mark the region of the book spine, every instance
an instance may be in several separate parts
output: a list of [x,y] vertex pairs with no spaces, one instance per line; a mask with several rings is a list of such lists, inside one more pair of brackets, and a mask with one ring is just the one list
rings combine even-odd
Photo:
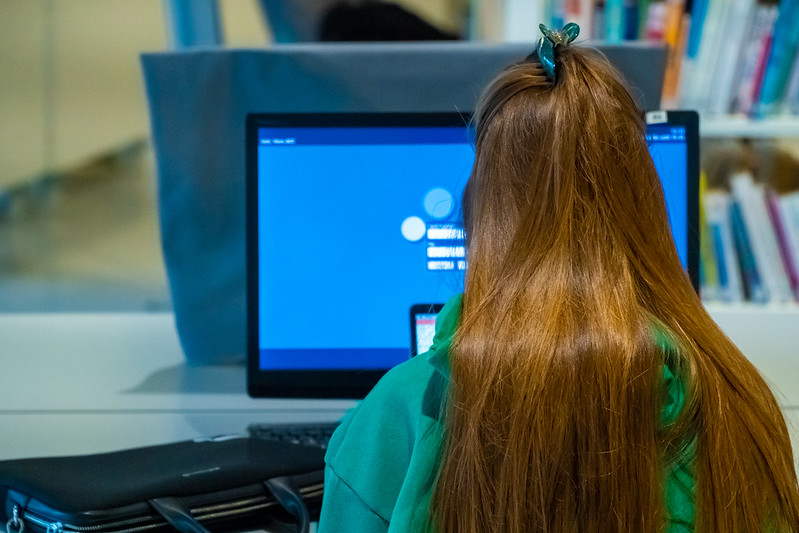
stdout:
[[730,302],[738,302],[744,300],[744,292],[742,286],[740,263],[736,250],[731,223],[731,197],[729,193],[712,191],[705,194],[704,204],[706,212],[707,221],[712,232],[717,264],[721,299]]
[[651,0],[640,0],[637,2],[638,6],[638,22],[637,39],[646,39],[646,27],[648,20],[649,9],[652,4]]
[[[795,192],[780,197],[778,201],[778,205],[782,221],[787,243],[787,247],[792,257],[794,266],[799,274],[799,192]],[[795,293],[795,297],[799,299],[799,289]]]
[[669,42],[669,50],[666,69],[664,76],[662,99],[664,108],[674,108],[679,107],[678,103],[683,60],[684,55],[691,23],[690,14],[679,12],[676,29],[670,30],[667,39],[674,39],[673,43]]
[[787,275],[794,299],[799,292],[799,275],[785,226],[786,225],[780,209],[779,199],[775,192],[769,190],[766,193],[766,203],[768,212],[776,238],[783,266]]
[[730,8],[731,0],[713,0],[709,3],[702,30],[701,38],[695,62],[691,69],[691,78],[681,89],[684,107],[702,110],[706,110],[712,97],[713,78],[717,61],[721,48],[727,44],[723,29],[727,14]]
[[[692,107],[688,105],[682,105],[688,100],[690,100],[694,90],[695,66],[698,56],[702,39],[702,33],[704,26],[708,9],[709,0],[694,0],[690,8],[689,25],[687,29],[685,49],[680,70],[680,74],[677,92],[682,102],[681,106]],[[692,3],[688,2],[687,6]]]
[[740,267],[744,284],[745,295],[750,301],[758,303],[764,303],[768,301],[768,294],[761,282],[758,270],[752,250],[748,233],[744,224],[740,206],[737,201],[732,201],[730,208],[730,213],[731,227],[738,258],[740,262]]
[[786,93],[785,97],[784,112],[790,114],[799,115],[799,55],[798,53],[794,61],[793,69]]
[[623,0],[623,21],[622,36],[624,40],[636,40],[639,36],[638,32],[641,13],[639,3],[637,0]]
[[750,26],[754,11],[755,5],[753,0],[733,0],[726,21],[725,34],[728,40],[727,45],[720,48],[720,54],[717,59],[717,65],[713,83],[713,91],[714,97],[709,100],[708,113],[716,115],[722,115],[730,112],[730,104],[733,99],[734,88],[733,83],[737,66],[740,62],[740,56],[747,46],[751,46],[750,40],[746,39],[747,30]]
[[726,270],[722,262],[724,257],[719,253],[720,243],[717,239],[715,229],[710,218],[709,207],[710,201],[709,194],[703,188],[701,184],[704,180],[700,184],[700,208],[699,212],[700,236],[700,283],[702,299],[706,301],[717,300],[721,295],[721,288],[726,279]]
[[594,5],[592,21],[592,38],[595,40],[601,40],[605,39],[606,33],[606,4],[605,0],[594,0]]
[[594,31],[592,26],[594,18],[594,0],[577,0],[579,5],[580,12],[579,17],[580,18],[575,21],[580,25],[582,37],[587,39],[591,37]]
[[766,66],[758,102],[755,112],[756,116],[765,116],[779,112],[784,97],[791,71],[799,46],[799,0],[781,0],[779,8],[779,13],[774,28],[771,50]]
[[692,24],[688,34],[686,46],[686,58],[696,59],[699,49],[708,8],[709,0],[694,0],[693,4],[690,11]]
[[646,40],[656,42],[663,42],[665,38],[666,12],[666,7],[665,2],[659,1],[650,4],[646,17],[645,31],[644,35]]
[[605,0],[605,38],[608,43],[619,43],[623,40],[624,34],[624,0]]
[[755,70],[755,74],[752,86],[752,93],[749,98],[750,104],[746,111],[747,115],[754,115],[756,106],[759,101],[761,92],[762,85],[765,74],[769,56],[770,56],[773,42],[774,32],[774,23],[777,17],[778,11],[776,6],[772,6],[770,13],[773,20],[767,32],[764,36],[762,45],[760,48],[760,54],[758,58]]
[[740,206],[742,216],[749,238],[749,242],[764,286],[768,293],[770,301],[779,302],[790,301],[792,297],[789,283],[779,255],[779,250],[766,208],[764,191],[754,184],[751,174],[747,172],[733,175],[730,180],[734,197]]
[[739,62],[738,72],[734,86],[735,90],[731,107],[733,111],[748,115],[752,110],[755,91],[755,82],[759,83],[762,78],[762,72],[759,66],[766,59],[770,36],[776,15],[776,8],[770,5],[756,4],[754,8],[749,27],[746,31],[746,35],[749,35],[748,44],[742,46]]

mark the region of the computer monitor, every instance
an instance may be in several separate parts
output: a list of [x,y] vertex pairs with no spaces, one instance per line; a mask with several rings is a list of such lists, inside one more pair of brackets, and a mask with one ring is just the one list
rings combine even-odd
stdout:
[[[248,260],[248,389],[251,397],[362,398],[388,369],[408,358],[411,350],[408,315],[414,305],[443,302],[462,289],[466,261],[459,198],[471,172],[474,156],[467,116],[453,113],[425,113],[337,114],[257,114],[247,117],[248,190],[247,199]],[[675,240],[683,263],[696,280],[698,245],[695,232],[697,213],[696,116],[669,112],[664,120],[650,125],[648,137],[654,160],[663,179]]]

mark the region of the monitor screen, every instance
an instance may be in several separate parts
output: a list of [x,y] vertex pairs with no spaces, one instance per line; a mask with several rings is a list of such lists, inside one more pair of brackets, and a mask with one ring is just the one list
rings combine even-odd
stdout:
[[[411,346],[411,337],[420,342],[432,340],[434,314],[420,316],[409,336],[408,310],[421,303],[442,302],[462,290],[466,265],[460,198],[475,159],[467,118],[457,114],[316,115],[253,115],[249,119],[248,262],[249,374],[262,373],[273,396],[332,397],[358,397],[370,389],[377,377],[423,347]],[[678,250],[684,265],[689,266],[689,186],[686,177],[688,142],[684,126],[669,124],[650,125],[647,137],[657,170],[662,179]]]

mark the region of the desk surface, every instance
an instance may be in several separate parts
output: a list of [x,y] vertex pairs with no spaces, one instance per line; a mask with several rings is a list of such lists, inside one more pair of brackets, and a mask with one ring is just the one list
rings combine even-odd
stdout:
[[248,424],[255,421],[283,422],[338,419],[355,403],[351,401],[276,400],[255,400],[247,396],[244,366],[186,367],[171,313],[114,314],[40,314],[0,315],[0,458],[90,453],[213,435],[244,432]]
[[[0,314],[0,459],[45,455],[83,454],[244,431],[251,421],[283,421],[336,420],[355,404],[350,401],[287,400],[253,400],[246,395],[245,370],[243,366],[186,367],[171,313],[110,314]],[[795,446],[799,421],[799,314],[739,313],[723,310],[711,311],[716,319],[772,384],[793,427]]]

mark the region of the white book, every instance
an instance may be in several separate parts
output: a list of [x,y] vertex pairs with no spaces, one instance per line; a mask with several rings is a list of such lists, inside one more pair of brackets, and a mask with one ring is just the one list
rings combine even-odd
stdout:
[[726,15],[724,30],[726,42],[719,50],[719,54],[716,58],[715,65],[715,70],[712,83],[712,96],[708,102],[708,113],[715,115],[723,115],[729,113],[729,106],[734,90],[733,83],[742,48],[753,46],[747,38],[746,32],[749,27],[751,18],[753,14],[755,5],[754,0],[731,0],[730,8]]
[[799,267],[799,191],[781,196],[778,203],[786,239],[786,243],[793,260],[793,264]]
[[792,68],[792,72],[788,84],[785,95],[784,108],[784,113],[795,114],[799,114],[799,54],[797,54]]
[[717,191],[707,191],[702,194],[705,212],[705,218],[713,237],[718,268],[719,269],[720,295],[721,299],[727,302],[739,302],[744,299],[742,279],[738,258],[735,249],[730,220],[730,208],[731,198],[729,193]]
[[754,8],[750,26],[746,31],[747,37],[741,51],[739,62],[739,71],[733,85],[733,93],[732,112],[748,114],[752,111],[758,67],[761,56],[767,53],[765,49],[767,45],[767,36],[773,27],[777,14],[777,6],[757,3]]
[[690,68],[690,81],[685,80],[688,85],[680,87],[683,100],[683,107],[706,111],[712,98],[713,78],[720,51],[723,46],[728,45],[724,31],[725,25],[732,0],[713,0],[709,2],[702,30],[702,35],[695,63]]
[[779,249],[779,245],[767,210],[764,189],[755,183],[750,172],[741,172],[732,176],[730,181],[734,198],[738,201],[757,267],[770,302],[787,302],[792,301],[793,297],[788,277],[785,271]]

